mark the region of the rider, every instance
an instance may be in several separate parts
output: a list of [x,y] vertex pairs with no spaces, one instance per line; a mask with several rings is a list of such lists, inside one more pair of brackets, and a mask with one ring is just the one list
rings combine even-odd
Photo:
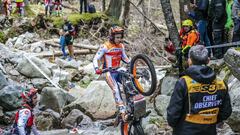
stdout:
[[[130,61],[126,55],[124,46],[122,43],[124,35],[124,29],[118,26],[113,26],[115,27],[111,27],[109,33],[109,40],[102,45],[96,54],[93,60],[94,67],[96,72],[96,74],[102,74],[102,70],[99,66],[103,61],[103,69],[106,68],[119,68],[121,60],[126,63],[129,63]],[[116,105],[117,105],[123,119],[124,120],[126,120],[126,108],[120,94],[120,91],[118,83],[120,82],[119,74],[113,71],[111,72],[107,72],[106,75],[106,80],[108,84],[112,90],[115,99]]]
[[37,129],[34,123],[34,120],[33,109],[36,105],[38,101],[37,98],[37,89],[33,88],[31,88],[29,92],[25,94],[21,93],[23,94],[21,95],[23,99],[24,104],[23,105],[21,109],[19,109],[15,116],[15,121],[13,127],[12,134],[23,135],[30,135],[32,130],[34,135],[40,135],[40,134]]

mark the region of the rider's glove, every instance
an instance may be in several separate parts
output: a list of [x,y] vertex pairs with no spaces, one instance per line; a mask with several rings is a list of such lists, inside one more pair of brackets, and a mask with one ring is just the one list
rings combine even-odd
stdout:
[[182,49],[182,53],[185,54],[186,54],[191,47],[192,46],[187,45]]
[[102,75],[102,70],[101,69],[97,69],[95,70],[96,74],[100,75],[101,73]]

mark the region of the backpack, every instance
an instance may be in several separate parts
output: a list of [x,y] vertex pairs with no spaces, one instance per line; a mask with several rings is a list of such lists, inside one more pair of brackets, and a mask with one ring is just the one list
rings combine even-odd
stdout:
[[96,9],[94,5],[93,4],[89,4],[88,7],[88,12],[91,13],[96,13]]

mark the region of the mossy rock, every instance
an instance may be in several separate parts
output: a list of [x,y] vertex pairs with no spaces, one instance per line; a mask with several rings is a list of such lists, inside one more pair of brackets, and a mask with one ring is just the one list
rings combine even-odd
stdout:
[[236,50],[239,51],[240,51],[240,47],[237,47]]
[[0,43],[5,43],[7,39],[5,35],[1,30],[0,32]]
[[[98,19],[109,20],[111,23],[112,24],[120,25],[121,23],[119,21],[109,17],[105,14],[102,12],[98,12],[96,13],[87,13],[83,14],[75,13],[68,15],[68,18],[70,22],[74,25],[78,25],[80,23],[90,23],[90,22],[95,20]],[[52,17],[51,19],[54,26],[58,28],[60,28],[64,23],[63,18],[61,17]]]

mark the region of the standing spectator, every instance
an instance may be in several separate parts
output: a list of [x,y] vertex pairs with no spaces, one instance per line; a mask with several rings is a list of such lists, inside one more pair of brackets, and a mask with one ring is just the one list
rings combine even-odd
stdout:
[[54,13],[56,16],[60,16],[63,15],[62,10],[62,0],[55,0],[54,5]]
[[83,3],[84,5],[84,12],[87,13],[87,0],[80,0],[80,14],[82,14],[83,8]]
[[[213,34],[212,32],[213,37],[213,41],[214,45],[224,44],[224,27],[226,23],[227,18],[226,9],[226,1],[224,0],[211,0],[210,9],[209,17],[210,16],[212,20],[212,24]],[[224,53],[223,48],[218,48],[214,49],[214,57],[216,57],[218,59],[223,57]]]
[[24,1],[22,0],[16,0],[16,5],[19,15],[23,17],[24,15]]
[[189,67],[186,71],[184,76],[179,79],[176,84],[167,109],[167,119],[168,123],[173,129],[173,135],[217,135],[216,128],[216,123],[222,123],[222,121],[227,119],[231,114],[232,110],[227,86],[222,80],[218,80],[214,71],[210,67],[206,66],[209,62],[208,51],[203,45],[197,45],[192,47],[189,51],[189,57],[188,61]]
[[232,31],[233,25],[232,14],[232,10],[233,0],[226,0],[226,7],[227,17],[227,21],[225,25],[225,41],[227,42],[231,42],[232,40]]
[[[197,25],[197,29],[200,34],[200,43],[206,46],[211,46],[210,40],[209,39],[207,30],[208,20],[208,15],[209,1],[207,0],[191,0],[190,6],[193,8],[194,12],[188,12],[188,15],[195,20],[195,21]],[[211,53],[211,50],[209,50],[209,53]]]
[[73,41],[74,40],[75,30],[73,26],[69,21],[67,16],[64,16],[63,20],[64,18],[63,32],[64,34],[63,35],[65,39],[65,44],[66,44],[68,48],[69,56],[68,60],[71,61],[74,57]]
[[10,16],[12,9],[12,7],[11,0],[3,0],[4,12],[6,16],[6,17]]
[[49,15],[51,15],[52,14],[53,4],[52,0],[45,0],[45,14],[47,17],[49,11]]
[[240,41],[240,0],[234,0],[233,6],[232,9],[232,15],[234,23],[233,39],[232,40],[233,42]]

